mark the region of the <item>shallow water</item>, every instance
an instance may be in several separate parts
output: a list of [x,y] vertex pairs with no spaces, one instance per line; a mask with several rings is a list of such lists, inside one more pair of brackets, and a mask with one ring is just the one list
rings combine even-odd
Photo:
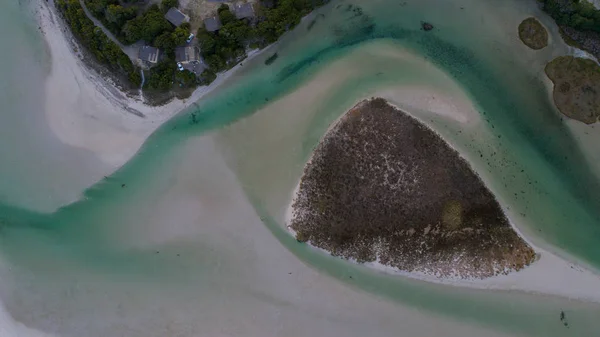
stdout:
[[[264,55],[247,64],[220,89],[159,129],[127,165],[85,192],[84,198],[47,216],[3,204],[0,236],[2,253],[0,296],[13,318],[32,327],[65,336],[266,335],[390,335],[402,328],[409,335],[488,336],[502,335],[539,336],[581,336],[600,331],[600,305],[519,292],[471,290],[430,284],[379,274],[320,253],[298,243],[285,231],[283,220],[292,192],[310,153],[331,122],[361,98],[382,94],[435,129],[465,156],[498,197],[512,220],[531,241],[600,268],[600,244],[598,172],[593,171],[573,135],[550,104],[542,72],[544,63],[567,49],[557,44],[538,53],[527,50],[513,33],[519,21],[530,15],[541,15],[532,1],[416,1],[396,2],[379,0],[366,2],[337,1],[318,11]],[[416,85],[472,100],[478,121],[465,125],[403,103],[402,90]],[[6,200],[27,206],[19,194],[6,187]],[[436,30],[427,33],[419,30],[421,19],[434,23]],[[564,328],[559,320],[560,310],[566,311],[571,328]],[[264,66],[264,59],[277,50],[279,57],[271,66]],[[307,25],[314,18],[316,22],[309,31]]]
[[28,11],[34,5],[27,1],[5,1],[0,6],[0,42],[3,46],[3,60],[0,64],[1,79],[0,84],[0,113],[2,120],[0,124],[0,133],[2,137],[0,144],[0,157],[3,163],[0,167],[0,199],[5,203],[36,210],[51,211],[62,205],[70,203],[78,199],[82,190],[88,187],[97,179],[108,173],[108,168],[101,164],[99,160],[89,153],[61,144],[48,127],[44,112],[44,79],[48,72],[50,60],[43,43],[43,38]]

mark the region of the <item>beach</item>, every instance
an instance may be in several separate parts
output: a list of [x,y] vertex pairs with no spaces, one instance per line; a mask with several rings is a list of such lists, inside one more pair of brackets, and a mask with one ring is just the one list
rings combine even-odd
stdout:
[[[52,130],[63,143],[93,152],[103,161],[115,169],[121,166],[136,153],[147,137],[163,123],[202,98],[224,82],[243,65],[238,65],[224,73],[220,73],[215,81],[209,85],[197,88],[190,97],[183,100],[175,99],[162,106],[151,106],[143,103],[140,97],[129,97],[119,90],[112,81],[99,75],[82,61],[83,55],[76,50],[77,43],[55,9],[53,1],[40,3],[36,11],[36,17],[43,33],[52,61],[50,73],[46,81],[46,99],[45,108],[47,121]],[[248,54],[247,62],[262,52],[255,50]]]
[[[563,121],[552,105],[542,66],[549,60],[570,50],[559,42],[558,29],[534,2],[513,0],[408,1],[400,3],[385,0],[332,2],[302,22],[265,53],[258,53],[185,101],[173,101],[163,107],[147,107],[135,99],[124,96],[83,64],[53,11],[47,11],[45,1],[31,0],[41,28],[15,38],[31,49],[7,51],[17,68],[32,70],[27,79],[13,75],[9,67],[0,70],[18,90],[0,92],[3,107],[3,177],[0,228],[0,327],[8,336],[113,337],[216,336],[390,336],[394,335],[475,337],[517,336],[538,337],[590,336],[600,329],[598,235],[598,158],[592,147],[598,129]],[[515,229],[540,255],[540,259],[520,272],[479,281],[449,280],[445,283],[424,275],[400,274],[377,265],[364,266],[336,258],[295,240],[286,227],[294,191],[315,146],[335,121],[360,100],[380,96],[433,129],[468,161],[497,199]],[[537,16],[549,30],[553,44],[538,53],[528,50],[518,39],[516,27],[527,16]],[[421,30],[421,21],[431,22],[435,28],[428,32]],[[264,60],[276,51],[278,58],[268,66]],[[31,54],[41,61],[27,68]],[[0,5],[17,12],[13,3]]]

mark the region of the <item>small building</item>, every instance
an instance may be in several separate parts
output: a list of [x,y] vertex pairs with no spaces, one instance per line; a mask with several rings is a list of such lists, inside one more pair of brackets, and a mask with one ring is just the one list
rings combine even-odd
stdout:
[[200,56],[200,51],[198,47],[192,46],[184,46],[175,48],[175,58],[177,63],[181,65],[184,69],[188,70],[196,74],[196,75],[200,75],[206,68]]
[[139,50],[138,55],[138,59],[143,62],[148,63],[151,65],[153,65],[157,63],[159,59],[160,54],[160,50],[157,48],[150,46],[142,46]]
[[218,16],[214,16],[214,17],[207,18],[204,20],[204,24],[206,31],[211,32],[212,32],[216,31],[220,29],[222,25],[220,20]]
[[165,14],[165,18],[172,24],[177,27],[178,27],[185,22],[189,22],[189,17],[174,7],[173,7],[169,9],[169,11]]
[[237,4],[233,6],[233,10],[232,11],[236,17],[238,19],[253,18],[255,14],[254,15],[254,10],[252,4],[250,3],[245,3],[243,4]]

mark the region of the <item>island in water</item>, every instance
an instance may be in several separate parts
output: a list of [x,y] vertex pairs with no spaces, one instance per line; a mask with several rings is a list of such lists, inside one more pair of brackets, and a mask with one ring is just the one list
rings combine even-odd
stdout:
[[532,17],[530,17],[521,22],[518,28],[519,37],[523,43],[532,49],[539,50],[545,48],[548,44],[548,32],[538,20]]
[[522,269],[536,259],[536,253],[514,230],[493,195],[465,160],[438,135],[416,119],[388,104],[384,99],[377,98],[361,102],[345,114],[331,127],[315,150],[305,169],[292,205],[292,216],[288,224],[299,242],[307,242],[334,255],[360,262],[376,262],[406,272],[414,272],[442,278],[481,279]]
[[568,56],[562,56],[556,58],[545,66],[545,72],[554,84],[553,97],[555,103],[560,112],[569,117],[587,124],[592,124],[596,122],[600,116],[600,66],[593,60]]

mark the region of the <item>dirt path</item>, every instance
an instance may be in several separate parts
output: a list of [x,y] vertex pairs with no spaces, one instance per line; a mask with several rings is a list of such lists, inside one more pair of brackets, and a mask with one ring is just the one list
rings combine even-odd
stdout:
[[127,54],[131,61],[135,63],[138,57],[138,50],[142,42],[137,42],[134,44],[127,46],[121,43],[109,30],[104,27],[102,23],[91,14],[87,8],[83,0],[79,0],[80,3],[84,11],[87,16],[94,24],[96,26],[102,29],[102,31],[106,34],[109,39],[118,45],[125,54]]

